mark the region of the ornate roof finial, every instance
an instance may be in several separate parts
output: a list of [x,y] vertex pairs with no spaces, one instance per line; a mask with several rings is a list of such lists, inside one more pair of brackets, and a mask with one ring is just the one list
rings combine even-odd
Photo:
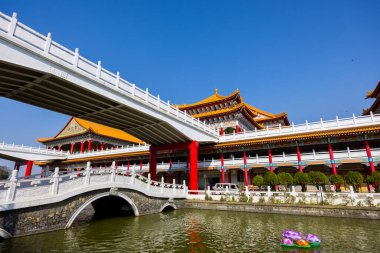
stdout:
[[218,89],[216,87],[214,90],[215,95],[216,94],[218,94]]

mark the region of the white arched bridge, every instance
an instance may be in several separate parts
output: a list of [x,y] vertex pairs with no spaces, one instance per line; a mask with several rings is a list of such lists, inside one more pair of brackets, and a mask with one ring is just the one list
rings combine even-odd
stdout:
[[100,61],[96,64],[79,55],[78,50],[72,51],[53,41],[50,34],[45,36],[18,22],[16,13],[11,17],[0,12],[0,96],[16,100],[66,114],[124,130],[149,144],[156,145],[191,141],[204,142],[216,142],[218,138],[217,131],[204,123],[190,116],[171,105],[169,101],[164,102],[160,97],[149,94],[148,89],[143,90],[120,77],[119,73],[113,74],[102,67]]

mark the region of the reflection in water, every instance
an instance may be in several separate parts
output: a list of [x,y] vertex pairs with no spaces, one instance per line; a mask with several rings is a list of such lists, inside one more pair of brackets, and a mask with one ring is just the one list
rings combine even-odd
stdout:
[[[0,252],[139,252],[189,252],[193,253],[214,252],[292,252],[303,253],[332,252],[378,252],[380,233],[380,221],[374,220],[335,218],[282,215],[198,210],[177,210],[169,212],[138,217],[120,217],[101,220],[69,229],[13,239],[0,242]],[[322,243],[319,249],[304,250],[300,249],[282,249],[279,244],[282,233],[286,228],[298,230],[304,234],[311,233],[316,234],[321,238]]]

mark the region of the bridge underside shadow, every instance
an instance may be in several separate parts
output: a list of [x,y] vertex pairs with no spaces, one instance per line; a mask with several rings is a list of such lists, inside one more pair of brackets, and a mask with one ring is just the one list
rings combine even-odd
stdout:
[[127,189],[123,189],[105,188],[106,189],[88,192],[69,198],[59,202],[46,205],[32,207],[0,212],[0,237],[6,238],[22,236],[55,230],[68,228],[75,222],[81,222],[81,214],[85,217],[82,221],[88,221],[90,214],[90,220],[100,218],[104,218],[123,215],[144,215],[158,213],[169,208],[177,209],[183,207],[183,199],[170,200],[166,199],[149,197],[139,192]]

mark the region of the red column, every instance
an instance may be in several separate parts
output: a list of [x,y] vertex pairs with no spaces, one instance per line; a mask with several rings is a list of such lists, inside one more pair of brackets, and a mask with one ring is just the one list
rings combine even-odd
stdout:
[[198,190],[198,150],[199,146],[198,142],[194,141],[192,141],[189,146],[190,160],[190,190]]
[[273,162],[271,149],[268,149],[268,154],[269,164],[270,172],[273,172],[274,171]]
[[100,148],[101,151],[105,150],[104,149],[104,143],[101,143]]
[[140,160],[140,175],[142,175],[143,165],[142,160]]
[[365,140],[364,143],[368,159],[370,167],[371,174],[372,173],[375,171],[375,168],[372,156],[371,151],[369,144],[367,140]]
[[220,157],[221,163],[221,167],[222,179],[222,183],[225,183],[225,175],[224,164],[224,160],[223,153],[221,153],[221,159]]
[[73,154],[74,153],[74,149],[75,143],[71,143],[70,152],[70,154]]
[[33,161],[27,161],[27,163],[25,173],[25,178],[28,178],[31,174],[32,169],[33,165]]
[[222,128],[220,128],[220,136],[223,136],[224,134],[224,129]]
[[80,149],[80,153],[83,153],[84,151],[84,141],[81,141]]
[[244,176],[245,182],[245,186],[248,186],[249,184],[248,179],[248,175],[247,160],[246,153],[244,150],[243,154],[244,170]]
[[169,162],[168,177],[168,183],[172,183],[173,179],[172,163],[172,162],[171,158]]
[[90,152],[91,150],[92,140],[88,140],[87,152]]
[[332,171],[335,176],[337,173],[336,165],[335,162],[334,155],[331,144],[329,142],[328,144],[328,148],[330,159],[331,164],[332,168]]
[[150,155],[149,168],[149,172],[151,175],[151,179],[155,181],[157,181],[157,150],[154,146],[150,146]]
[[239,125],[236,125],[235,132],[237,135],[240,131]]
[[58,151],[61,151],[62,146],[59,144],[58,147]]
[[298,164],[299,172],[303,172],[302,161],[301,156],[300,149],[297,145],[296,149],[297,155]]
[[130,174],[129,172],[130,168],[130,162],[128,159],[127,170],[127,176],[131,175]]

